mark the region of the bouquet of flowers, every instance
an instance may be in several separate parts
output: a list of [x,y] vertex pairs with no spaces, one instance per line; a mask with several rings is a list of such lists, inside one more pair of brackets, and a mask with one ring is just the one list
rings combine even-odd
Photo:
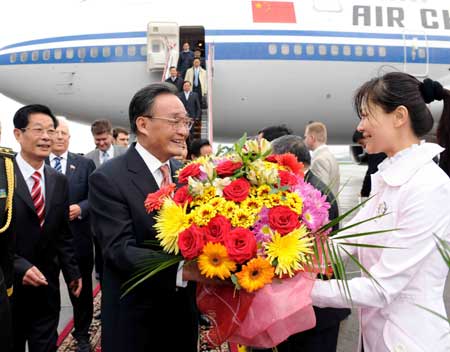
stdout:
[[[202,275],[212,279],[228,280],[231,284],[227,286],[213,286],[197,285],[197,305],[212,325],[207,337],[211,345],[219,345],[226,340],[257,347],[273,347],[294,333],[315,327],[315,317],[309,296],[317,273],[328,275],[335,269],[341,270],[330,257],[330,247],[327,236],[335,222],[329,222],[327,197],[304,180],[303,166],[293,154],[271,155],[271,144],[265,140],[246,140],[245,135],[228,151],[213,157],[202,157],[186,165],[178,174],[178,189],[174,183],[148,195],[144,205],[149,213],[157,210],[156,220],[157,239],[165,255],[160,263],[152,262],[142,280],[153,275],[163,268],[181,261],[195,261]],[[288,308],[281,309],[276,303],[290,301]]]

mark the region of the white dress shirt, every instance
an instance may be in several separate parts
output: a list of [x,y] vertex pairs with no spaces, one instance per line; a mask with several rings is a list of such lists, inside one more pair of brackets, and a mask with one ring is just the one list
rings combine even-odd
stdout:
[[[67,151],[60,155],[61,171],[64,174],[66,174],[68,157],[68,151]],[[50,164],[54,169],[55,167],[55,158],[58,156],[52,153],[49,155]]]
[[34,180],[32,176],[36,170],[41,174],[40,184],[43,196],[45,201],[45,184],[44,165],[44,161],[38,170],[34,169],[29,163],[25,161],[19,152],[16,157],[16,162],[23,176],[29,190],[30,194],[34,185]]
[[[159,187],[160,187],[163,180],[163,175],[160,169],[161,165],[167,165],[169,168],[169,173],[171,181],[170,163],[167,161],[163,163],[153,155],[149,152],[141,145],[137,141],[135,148],[138,153],[142,158],[144,162],[153,176]],[[185,261],[181,261],[178,268],[176,280],[176,285],[179,287],[187,287],[188,282],[182,280],[182,273],[183,273],[182,269]]]

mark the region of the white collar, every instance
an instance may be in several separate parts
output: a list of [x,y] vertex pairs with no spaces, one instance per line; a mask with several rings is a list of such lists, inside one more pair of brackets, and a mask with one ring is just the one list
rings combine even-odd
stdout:
[[41,174],[41,179],[43,179],[44,175],[44,167],[45,163],[43,161],[41,167],[37,170],[33,168],[28,162],[24,160],[21,154],[22,153],[18,153],[16,157],[16,161],[19,168],[25,180],[29,179],[33,174],[36,170]]
[[141,145],[137,141],[136,144],[135,148],[138,153],[142,158],[144,162],[152,174],[155,175],[155,172],[163,165],[168,165],[170,171],[170,164],[168,159],[165,163],[163,163]]
[[[64,153],[59,156],[62,159],[67,161],[68,159],[68,151],[67,149]],[[50,153],[49,160],[52,161],[58,156],[53,153]]]
[[328,146],[325,144],[323,144],[319,146],[313,151],[312,152],[313,156],[317,154],[319,151],[320,153],[320,150],[328,149]]
[[397,153],[392,158],[387,158],[378,166],[379,174],[388,185],[393,186],[399,186],[405,183],[421,168],[444,150],[442,147],[434,143],[426,143],[422,141],[420,144],[414,144],[407,148]]
[[[113,157],[114,155],[114,144],[113,146],[112,142],[110,146],[106,151],[108,154],[109,158]],[[103,151],[99,149],[99,154],[103,156],[104,155],[104,151]]]

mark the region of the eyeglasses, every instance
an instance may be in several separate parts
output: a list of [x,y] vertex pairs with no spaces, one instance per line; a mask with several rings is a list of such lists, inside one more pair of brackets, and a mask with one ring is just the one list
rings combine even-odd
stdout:
[[46,133],[49,137],[54,137],[56,133],[56,130],[52,128],[53,129],[46,129],[37,127],[33,128],[32,128],[26,127],[28,128],[23,128],[19,129],[23,132],[24,132],[27,130],[29,130],[33,135],[41,137]]
[[169,123],[172,127],[172,128],[177,129],[182,127],[187,129],[187,131],[191,129],[194,123],[194,120],[188,117],[178,118],[157,117],[153,116],[146,115],[142,115],[140,116],[152,119],[157,119],[165,121]]

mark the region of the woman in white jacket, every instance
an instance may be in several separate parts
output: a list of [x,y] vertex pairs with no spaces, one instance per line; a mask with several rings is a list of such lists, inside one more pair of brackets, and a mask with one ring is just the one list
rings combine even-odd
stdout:
[[[347,241],[381,245],[389,247],[403,247],[399,249],[382,249],[358,247],[341,244],[345,249],[357,255],[360,261],[380,285],[375,283],[365,275],[348,281],[352,304],[342,296],[336,280],[322,281],[316,280],[312,293],[313,304],[320,307],[348,307],[352,305],[359,308],[361,332],[364,352],[405,351],[411,352],[450,351],[450,328],[449,323],[416,305],[422,305],[446,317],[443,299],[444,284],[449,270],[437,249],[434,234],[449,241],[450,237],[450,179],[433,160],[444,150],[438,144],[420,143],[420,137],[429,132],[434,124],[427,104],[434,100],[444,100],[443,118],[449,126],[450,116],[450,92],[444,89],[438,82],[427,79],[422,83],[412,76],[395,72],[373,79],[362,86],[355,95],[355,108],[361,120],[358,127],[367,141],[367,152],[372,153],[385,152],[388,157],[378,166],[378,172],[372,175],[372,197],[351,222],[355,223],[382,214],[386,214],[377,219],[352,228],[351,232],[364,232],[391,229],[395,230],[382,234],[351,238]],[[438,133],[441,139],[450,137],[441,128]]]

